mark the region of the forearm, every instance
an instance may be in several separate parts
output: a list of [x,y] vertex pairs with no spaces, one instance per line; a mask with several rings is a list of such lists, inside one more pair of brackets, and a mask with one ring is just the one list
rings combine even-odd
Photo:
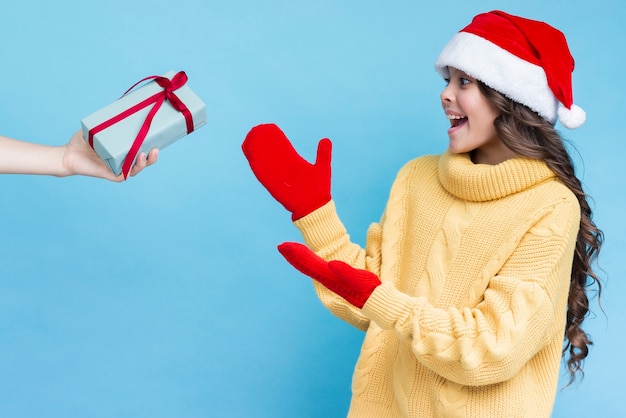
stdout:
[[303,218],[295,222],[295,226],[299,229],[307,246],[322,258],[328,261],[333,260],[338,260],[346,262],[356,268],[365,268],[365,250],[358,245],[351,242],[350,237],[341,221],[337,215],[334,202],[332,200],[325,205]]
[[61,176],[66,175],[62,163],[65,147],[36,144],[0,136],[0,173],[5,174],[32,174]]
[[[500,307],[500,303],[486,301],[473,309],[467,308],[434,308],[424,297],[411,297],[398,290],[388,282],[376,288],[361,312],[384,329],[393,329],[403,344],[410,346],[418,361],[431,370],[449,380],[468,386],[479,386],[503,382],[514,377],[535,354],[559,337],[553,332],[561,322],[558,313],[563,313],[553,305],[544,290],[536,283],[521,284],[508,295],[510,300],[508,306]],[[507,297],[498,297],[500,302]]]
[[[368,232],[366,249],[361,248],[358,244],[352,243],[349,235],[336,213],[333,201],[294,223],[299,228],[308,247],[324,260],[339,260],[349,264],[353,267],[370,271],[377,275],[380,275],[380,248],[382,236],[382,232],[379,224],[372,224]],[[369,325],[369,319],[364,316],[359,309],[318,282],[314,281],[315,289],[320,300],[334,315],[362,330],[366,330]]]

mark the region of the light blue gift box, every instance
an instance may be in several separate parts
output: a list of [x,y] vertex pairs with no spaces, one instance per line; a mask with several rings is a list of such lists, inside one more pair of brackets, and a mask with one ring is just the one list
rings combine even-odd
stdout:
[[[152,106],[152,104],[97,133],[93,137],[93,147],[95,151],[107,164],[114,174],[119,175],[122,171],[122,165],[134,141]],[[151,149],[156,148],[162,149],[188,134],[185,116],[178,111],[166,100],[155,115],[147,135],[137,154],[144,152],[148,153]],[[114,117],[155,94],[160,92],[164,89],[154,81],[151,81],[135,89],[114,102],[86,117],[81,120],[83,135],[88,142],[89,131],[100,124]],[[187,107],[192,115],[194,130],[206,124],[207,120],[205,103],[190,89],[187,83],[173,92]],[[170,70],[162,76],[171,80],[176,73]]]

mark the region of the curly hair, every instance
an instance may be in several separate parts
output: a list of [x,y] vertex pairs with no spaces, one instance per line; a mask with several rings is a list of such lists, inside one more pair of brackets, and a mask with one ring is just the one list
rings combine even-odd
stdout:
[[568,307],[564,340],[563,355],[568,354],[567,365],[570,377],[570,384],[575,380],[577,373],[583,374],[583,362],[589,353],[589,346],[593,344],[589,336],[581,327],[584,320],[590,313],[589,306],[588,289],[595,284],[600,298],[602,287],[599,277],[591,266],[597,259],[603,240],[603,232],[597,228],[592,219],[592,211],[580,180],[575,174],[574,166],[563,139],[551,124],[529,108],[508,98],[479,81],[478,84],[481,92],[501,113],[494,122],[497,133],[505,145],[519,155],[543,160],[556,174],[560,180],[564,184],[574,193],[580,205],[581,213],[580,225],[574,254],[568,300]]

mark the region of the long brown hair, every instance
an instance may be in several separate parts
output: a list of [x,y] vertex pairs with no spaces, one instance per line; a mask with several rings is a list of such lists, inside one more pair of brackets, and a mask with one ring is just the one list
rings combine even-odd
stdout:
[[589,336],[581,327],[584,320],[589,314],[589,300],[587,292],[592,285],[596,284],[599,300],[602,287],[599,277],[594,271],[592,265],[596,260],[603,241],[603,233],[596,226],[592,219],[592,211],[581,183],[575,173],[574,166],[562,138],[551,124],[529,108],[510,99],[480,82],[477,83],[483,95],[502,113],[493,121],[500,138],[506,146],[519,155],[543,160],[555,172],[558,177],[577,197],[581,210],[580,228],[578,233],[572,268],[564,342],[563,355],[568,354],[567,363],[571,383],[575,380],[577,373],[582,374],[583,361],[589,355],[589,347],[592,343]]

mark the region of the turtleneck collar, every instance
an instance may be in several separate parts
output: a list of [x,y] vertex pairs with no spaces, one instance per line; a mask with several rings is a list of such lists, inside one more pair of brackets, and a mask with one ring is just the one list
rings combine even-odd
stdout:
[[541,160],[522,157],[511,158],[497,165],[475,164],[471,161],[469,154],[454,154],[447,150],[440,158],[438,166],[438,173],[439,181],[446,190],[460,199],[476,202],[494,200],[519,192],[543,181],[556,176],[554,172]]

